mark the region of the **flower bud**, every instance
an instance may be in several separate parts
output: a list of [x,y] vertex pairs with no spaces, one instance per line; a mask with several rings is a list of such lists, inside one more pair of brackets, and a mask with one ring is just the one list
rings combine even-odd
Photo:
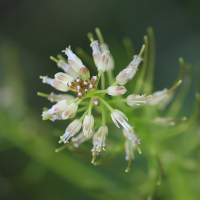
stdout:
[[75,116],[76,114],[76,110],[77,112],[78,107],[75,103],[71,103],[67,108],[62,114],[62,118],[65,119],[71,118]]
[[67,83],[67,85],[71,90],[75,90],[77,86],[76,83],[72,82],[68,82],[70,83]]
[[91,83],[95,83],[93,84],[97,83],[98,79],[98,76],[92,76],[91,81]]
[[140,105],[142,103],[147,103],[148,100],[145,95],[141,95],[141,96],[137,94],[131,94],[133,95],[129,95],[127,98],[127,103],[129,106],[133,106]]
[[107,88],[108,92],[108,95],[114,96],[118,96],[126,93],[127,89],[125,87],[121,86],[111,86]]
[[79,57],[78,57],[74,54],[70,48],[70,45],[67,49],[66,47],[66,50],[63,50],[68,57],[68,61],[70,65],[75,71],[80,73],[80,70],[83,66],[83,64]]
[[160,125],[167,125],[174,126],[175,124],[175,122],[172,117],[168,117],[164,118],[160,117],[156,117],[155,120],[156,123]]
[[68,140],[76,134],[81,129],[82,123],[77,119],[75,120],[69,124],[69,125],[65,131],[65,133],[61,136],[60,137],[61,141],[60,139],[59,143],[64,142],[64,143],[68,143]]
[[95,67],[98,67],[99,59],[100,61],[101,53],[99,48],[99,44],[98,41],[93,41],[90,45],[92,48],[93,52],[92,53],[95,65],[97,66]]
[[93,105],[99,106],[100,103],[99,98],[95,97],[91,99],[93,100],[92,101]]
[[79,99],[82,99],[84,97],[84,93],[82,92],[78,92],[77,96],[78,96]]
[[56,73],[55,75],[55,79],[60,82],[66,85],[68,84],[66,83],[72,82],[74,79],[72,77],[65,73],[59,72],[61,73]]
[[78,85],[76,88],[77,93],[78,92],[81,92],[83,88],[81,87],[83,86]]
[[81,78],[77,77],[76,82],[78,85],[82,85],[83,81]]
[[[131,159],[134,159],[134,150],[133,152],[134,148],[133,143],[128,140],[126,140],[125,143],[125,149],[126,157],[125,158],[127,161]],[[129,170],[125,171],[128,172],[128,171]]]
[[62,60],[59,60],[57,64],[58,67],[62,69],[63,69],[63,71],[71,76],[74,80],[81,75],[80,74],[80,73],[74,70],[73,69],[70,65],[66,63]]
[[43,83],[46,83],[50,85],[56,89],[60,91],[65,91],[65,92],[69,90],[68,86],[67,86],[64,84],[60,82],[59,82],[55,79],[49,78],[46,76],[42,77],[41,75],[42,80],[43,78]]
[[86,88],[89,84],[88,80],[85,80],[83,83],[83,84]]
[[66,110],[68,106],[67,101],[68,100],[62,100],[60,101],[56,104],[52,106],[53,107],[46,111],[43,111],[42,115],[43,119],[44,120],[48,119],[52,119],[53,121],[57,119],[62,119],[61,116],[63,112],[64,111]]
[[85,93],[88,93],[89,91],[86,87],[84,90]]
[[42,97],[46,97],[49,101],[54,102],[58,102],[62,100],[73,100],[75,97],[71,95],[67,94],[66,95],[64,94],[55,94],[52,92],[49,94],[47,94],[39,92],[38,91],[37,95]]
[[134,129],[130,130],[132,131],[128,131],[125,129],[123,129],[123,133],[125,137],[129,140],[135,145],[135,143],[136,141],[139,145],[140,143],[140,141],[137,137],[134,131]]
[[83,65],[80,70],[81,75],[82,75],[85,80],[90,78],[90,73],[88,69],[88,68]]
[[[110,55],[107,67],[106,71],[111,70],[115,69],[114,68],[114,60],[111,54]],[[109,50],[108,45],[104,43],[102,44],[100,44],[101,53],[102,52],[103,52],[107,50]]]
[[94,90],[95,88],[96,87],[92,84],[89,84],[88,89],[90,90]]
[[132,131],[130,130],[134,127],[132,127],[125,121],[127,120],[128,122],[128,119],[125,114],[120,111],[116,109],[111,113],[111,117],[115,125],[119,128],[120,128],[117,122],[117,121],[128,131]]
[[98,70],[100,70],[104,72],[105,72],[108,64],[109,58],[109,51],[105,51],[101,56],[98,64]]
[[133,61],[129,63],[128,67],[123,70],[117,75],[116,79],[119,84],[119,85],[123,85],[127,83],[127,82],[133,78],[138,69],[138,66],[142,60],[142,58],[137,56],[138,55],[135,55]]
[[93,137],[93,147],[92,152],[96,151],[95,150],[99,152],[103,149],[105,152],[105,148],[104,148],[106,144],[105,141],[108,134],[108,127],[106,126],[101,126],[98,130]]
[[86,115],[83,122],[83,130],[84,134],[86,137],[90,137],[92,132],[93,132],[94,122],[94,117],[91,115]]
[[164,90],[160,91],[158,91],[152,94],[151,98],[149,99],[149,103],[151,106],[155,105],[159,103],[166,98],[170,97],[169,96],[167,93],[167,89],[165,88]]

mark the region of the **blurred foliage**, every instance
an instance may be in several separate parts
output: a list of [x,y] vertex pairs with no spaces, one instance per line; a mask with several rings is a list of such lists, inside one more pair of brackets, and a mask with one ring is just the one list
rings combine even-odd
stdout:
[[[191,200],[200,198],[199,184],[200,154],[199,141],[200,143],[199,111],[195,93],[199,88],[199,48],[200,40],[199,33],[200,29],[199,22],[198,1],[178,1],[159,2],[154,0],[141,2],[131,1],[66,1],[59,0],[56,3],[50,0],[40,1],[16,1],[6,0],[0,2],[1,29],[0,36],[0,154],[0,199],[80,199],[146,199],[152,195],[154,199]],[[155,75],[154,85],[156,90],[171,86],[178,73],[178,64],[177,59],[180,55],[192,64],[192,68],[187,64],[183,83],[177,94],[173,103],[164,111],[159,111],[160,115],[172,115],[178,117],[187,116],[188,120],[173,127],[159,127],[136,118],[132,118],[135,126],[139,127],[137,131],[141,141],[142,156],[136,153],[132,168],[129,173],[123,172],[127,164],[124,158],[125,153],[119,153],[116,158],[107,164],[98,166],[91,165],[91,155],[82,155],[66,150],[56,154],[54,150],[58,147],[57,141],[66,126],[66,122],[56,122],[52,123],[41,121],[41,116],[42,105],[46,105],[46,101],[36,96],[37,90],[46,91],[47,87],[42,85],[38,78],[40,74],[46,74],[53,75],[57,70],[47,58],[52,54],[54,55],[71,43],[74,48],[80,46],[89,53],[88,41],[85,35],[97,26],[101,27],[113,55],[116,60],[118,71],[128,64],[129,58],[119,39],[126,35],[131,36],[136,52],[142,42],[142,35],[146,34],[146,29],[149,25],[153,26],[156,34],[156,48]],[[153,118],[159,114],[149,108],[139,113],[134,109],[135,114]],[[109,127],[113,140],[117,142],[122,136],[121,132],[114,127]],[[81,147],[87,149],[91,148],[91,141]],[[108,146],[113,144],[111,138],[108,138]],[[162,176],[160,187],[156,185]]]

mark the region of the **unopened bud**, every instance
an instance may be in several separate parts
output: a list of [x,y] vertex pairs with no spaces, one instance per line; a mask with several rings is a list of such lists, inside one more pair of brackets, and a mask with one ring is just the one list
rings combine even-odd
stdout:
[[94,90],[95,88],[96,87],[92,84],[89,84],[88,89],[90,90]]
[[109,54],[110,52],[109,51],[105,51],[101,56],[98,64],[98,70],[100,70],[104,72],[105,72],[108,64],[109,58]]
[[62,118],[65,119],[71,118],[75,116],[76,114],[76,110],[77,112],[78,107],[75,103],[71,103],[67,108],[62,114]]
[[58,142],[60,143],[62,142],[67,143],[69,139],[75,135],[77,133],[78,133],[82,126],[82,123],[77,119],[75,120],[69,124],[69,125],[65,131],[65,133],[59,138],[62,139]]
[[126,93],[127,89],[125,87],[121,86],[111,86],[107,88],[108,92],[108,95],[114,96],[118,96]]
[[101,53],[99,48],[99,44],[98,41],[93,41],[90,45],[92,48],[93,52],[92,53],[93,57],[96,67],[98,67],[99,59],[100,61]]
[[77,77],[76,82],[78,85],[82,85],[83,81],[81,78]]
[[69,82],[68,84],[67,82],[68,87],[72,90],[76,90],[75,89],[77,85],[73,82]]
[[72,82],[74,79],[72,77],[65,73],[59,72],[61,73],[56,73],[55,75],[55,79],[60,82],[66,85],[68,84],[66,83]]
[[100,103],[99,98],[95,97],[91,99],[93,100],[92,101],[93,105],[99,106]]
[[86,87],[84,90],[85,93],[88,93],[89,91]]
[[82,75],[85,80],[90,78],[90,73],[88,69],[88,68],[83,65],[80,70],[81,75]]
[[85,80],[83,83],[83,84],[86,88],[89,84],[88,80]]
[[83,92],[78,92],[78,95],[77,95],[79,99],[82,99],[84,96]]
[[77,93],[78,92],[81,92],[82,90],[82,86],[78,85],[76,88]]
[[92,76],[91,81],[91,83],[97,83],[98,79],[98,76]]
[[83,122],[83,130],[84,134],[86,137],[90,137],[91,133],[92,135],[94,124],[94,117],[91,115],[86,115]]
[[56,79],[49,78],[46,76],[42,77],[42,76],[39,78],[43,79],[43,83],[46,83],[50,85],[56,89],[61,91],[65,91],[65,92],[69,90],[69,87],[62,83],[57,81]]
[[147,103],[148,99],[152,96],[151,95],[146,97],[146,95],[145,94],[140,96],[141,95],[135,94],[131,94],[133,95],[129,95],[127,98],[127,103],[129,106],[133,106],[140,105],[142,103]]

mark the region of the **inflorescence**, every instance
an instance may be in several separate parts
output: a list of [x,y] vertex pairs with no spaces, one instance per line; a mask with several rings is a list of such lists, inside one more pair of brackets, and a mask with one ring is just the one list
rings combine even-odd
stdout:
[[[118,103],[125,103],[129,106],[140,106],[146,104],[153,106],[162,101],[166,101],[170,98],[171,94],[174,90],[182,81],[178,80],[171,89],[165,89],[161,91],[157,91],[150,95],[140,94],[132,94],[123,99],[120,97],[127,92],[127,90],[124,85],[128,82],[132,80],[138,70],[138,67],[143,59],[142,56],[145,49],[145,45],[143,45],[138,55],[134,55],[132,60],[114,79],[112,72],[115,67],[114,60],[109,50],[108,46],[104,41],[99,29],[97,27],[96,31],[99,41],[94,39],[90,33],[90,38],[93,58],[98,74],[90,78],[90,72],[78,56],[73,53],[70,46],[62,51],[66,54],[68,58],[67,60],[59,54],[58,59],[50,57],[64,72],[56,73],[54,79],[44,76],[40,77],[44,83],[46,83],[58,90],[64,92],[70,91],[78,95],[76,96],[69,94],[50,94],[38,93],[38,95],[48,98],[51,102],[57,102],[50,109],[43,111],[42,116],[43,120],[49,119],[53,121],[58,120],[64,120],[75,117],[78,112],[83,112],[83,114],[80,118],[76,118],[69,124],[64,133],[60,138],[59,143],[68,143],[71,139],[70,143],[72,146],[77,147],[82,143],[93,137],[92,159],[92,163],[95,163],[95,159],[98,153],[105,150],[107,136],[109,131],[107,125],[108,118],[107,113],[109,110],[111,119],[118,128],[123,127],[123,132],[125,139],[125,150],[126,154],[125,159],[131,161],[134,157],[133,151],[136,147],[141,155],[140,145],[140,141],[137,137],[134,130],[133,124],[129,124],[127,116],[121,111],[112,107],[112,96],[120,96],[115,99]],[[163,125],[174,125],[176,121],[171,118],[164,118],[156,117],[155,123]],[[96,124],[94,124],[95,119],[91,111],[99,110],[101,106],[101,111],[102,119],[98,119]],[[111,85],[106,88],[105,77],[105,72],[108,76],[108,81]]]

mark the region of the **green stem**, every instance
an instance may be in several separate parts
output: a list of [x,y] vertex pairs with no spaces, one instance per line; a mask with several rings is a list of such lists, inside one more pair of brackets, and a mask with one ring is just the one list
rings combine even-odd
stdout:
[[85,106],[83,107],[78,109],[77,112],[78,113],[83,111],[87,109],[88,107],[89,106]]
[[125,37],[123,40],[123,44],[125,48],[127,53],[130,60],[130,62],[133,58],[133,55],[137,54],[136,53],[130,38],[129,37]]
[[99,70],[98,75],[98,80],[96,84],[95,83],[96,88],[97,88],[100,78],[103,72],[102,70]]
[[102,73],[101,80],[101,90],[105,90],[105,75],[106,74]]
[[127,99],[115,99],[108,101],[109,103],[120,102],[127,102]]
[[95,149],[93,157],[91,163],[94,163],[97,155],[97,153],[96,149]]
[[89,105],[88,113],[89,117],[91,114],[93,104],[92,103],[92,97],[91,97]]
[[179,80],[173,87],[169,89],[166,93],[169,94],[179,86],[182,82],[182,80]]
[[88,109],[87,109],[79,120],[79,121],[83,121],[84,117],[87,115],[88,111]]
[[73,145],[73,142],[69,142],[71,143],[68,143],[57,149],[55,149],[55,152],[59,152],[65,149],[66,148],[67,148]]
[[109,91],[107,90],[97,90],[99,91],[94,91],[93,94],[100,93],[107,93]]
[[109,85],[113,85],[111,84],[115,82],[115,79],[114,79],[112,70],[107,70],[109,71],[106,71],[108,78]]
[[116,81],[110,86],[113,86],[118,85],[118,81]]
[[59,54],[57,55],[58,59],[59,59],[65,62],[65,63],[69,63],[68,62],[62,55]]
[[104,44],[104,40],[100,30],[101,29],[97,28],[95,30],[98,38],[100,42],[100,44]]
[[100,101],[102,101],[102,103],[104,103],[108,109],[112,112],[114,112],[114,110],[106,101],[99,97]]
[[146,36],[144,36],[144,41],[145,47],[143,59],[143,63],[141,71],[137,81],[136,88],[135,94],[136,92],[136,94],[140,92],[138,91],[141,91],[143,83],[144,83],[144,78],[147,66],[148,50],[148,37]]
[[90,41],[93,42],[94,41],[94,37],[92,33],[90,31],[87,35]]
[[50,59],[57,63],[59,63],[59,59],[58,61],[55,57],[51,56],[50,55]]
[[105,126],[106,124],[106,120],[105,107],[106,106],[102,105],[102,126]]

